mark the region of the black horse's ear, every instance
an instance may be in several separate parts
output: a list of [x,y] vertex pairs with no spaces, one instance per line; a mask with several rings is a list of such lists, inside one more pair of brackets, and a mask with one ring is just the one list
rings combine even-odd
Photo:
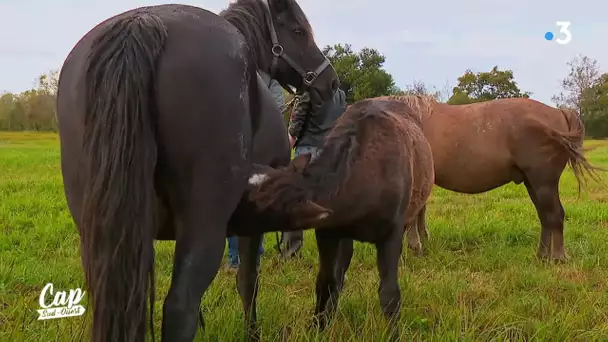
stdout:
[[272,8],[274,8],[276,13],[282,13],[288,10],[289,9],[290,1],[294,1],[292,0],[269,0],[271,4]]

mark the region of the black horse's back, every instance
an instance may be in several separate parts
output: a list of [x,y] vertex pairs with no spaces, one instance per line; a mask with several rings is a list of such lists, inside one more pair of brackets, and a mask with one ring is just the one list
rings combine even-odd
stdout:
[[[83,265],[93,308],[93,341],[142,341],[146,334],[146,322],[154,258],[155,211],[159,195],[182,228],[171,234],[192,234],[186,239],[194,244],[186,249],[202,246],[202,226],[206,238],[213,247],[205,251],[205,258],[193,262],[193,269],[176,269],[173,278],[196,276],[205,283],[211,282],[218,269],[201,264],[220,265],[226,232],[225,224],[234,210],[246,185],[252,136],[251,106],[258,106],[250,96],[250,88],[257,89],[255,64],[248,57],[248,48],[239,32],[219,16],[203,9],[180,5],[165,5],[136,9],[106,20],[88,33],[70,53],[62,69],[58,94],[58,116],[60,129],[62,168],[68,205],[81,234]],[[184,306],[165,307],[164,337],[181,335],[184,327],[197,323],[182,321],[183,314],[198,309],[199,303],[175,299]],[[202,293],[192,294],[189,288],[174,288],[169,297],[193,296],[200,300]],[[193,282],[180,281],[185,287]]]
[[168,36],[166,29],[159,16],[142,11],[131,15],[121,15],[97,27],[78,44],[64,65],[59,83],[77,85],[70,89],[60,88],[58,98],[59,119],[62,142],[62,165],[66,182],[66,194],[71,211],[74,215],[81,235],[83,262],[87,284],[93,305],[93,341],[135,341],[146,333],[146,314],[153,260],[154,208],[155,204],[154,173],[157,156],[156,138],[151,114],[155,106],[150,97],[154,90],[156,63]]
[[[279,164],[290,155],[285,137],[273,140],[272,131],[284,122],[280,116],[260,116],[260,94],[256,74],[258,67],[279,81],[316,94],[319,101],[324,101],[336,86],[337,75],[314,41],[309,23],[295,0],[237,0],[219,15],[200,8],[183,5],[163,5],[138,8],[115,16],[97,25],[78,42],[64,63],[60,76],[57,102],[60,133],[62,170],[68,206],[81,235],[81,253],[93,315],[92,341],[142,341],[146,339],[147,304],[147,293],[153,294],[153,238],[176,240],[171,287],[163,305],[162,340],[171,342],[192,341],[195,336],[201,297],[216,275],[223,255],[228,223],[245,191],[254,156]],[[250,339],[257,335],[255,301],[257,271],[253,252],[242,260],[241,269],[247,276],[238,283]],[[276,155],[253,149],[253,144],[261,143],[275,149]],[[275,57],[271,48],[279,45],[284,54]],[[257,244],[253,237],[248,245],[257,251]]]

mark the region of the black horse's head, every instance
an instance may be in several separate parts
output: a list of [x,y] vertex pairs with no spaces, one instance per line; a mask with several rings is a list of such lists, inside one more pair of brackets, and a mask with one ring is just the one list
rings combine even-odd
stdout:
[[249,44],[256,49],[258,67],[269,74],[286,88],[292,86],[299,90],[309,91],[313,104],[319,104],[332,98],[335,91],[339,86],[338,76],[328,60],[314,41],[312,29],[304,13],[295,0],[238,0],[222,13],[222,16],[235,25],[246,38]]
[[[303,11],[295,0],[268,0],[278,40],[278,45],[282,47],[283,53],[279,56],[276,77],[281,82],[292,85],[298,89],[308,88],[314,101],[319,99],[324,101],[330,99],[339,85],[338,77],[334,69],[314,41],[312,29]],[[282,49],[274,45],[272,51],[274,56]],[[282,76],[283,80],[279,79],[278,73]]]

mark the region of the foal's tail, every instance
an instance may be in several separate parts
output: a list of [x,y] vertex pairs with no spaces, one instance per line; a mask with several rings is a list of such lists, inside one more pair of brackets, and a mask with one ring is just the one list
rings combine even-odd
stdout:
[[605,171],[604,169],[591,165],[584,155],[585,150],[583,144],[585,133],[584,125],[578,114],[574,111],[570,110],[560,110],[568,123],[569,128],[567,132],[560,132],[551,128],[549,136],[552,140],[560,145],[569,158],[568,163],[572,170],[577,180],[579,194],[582,187],[586,186],[589,179],[599,183],[601,181],[596,171]]
[[154,288],[154,250],[153,245],[155,193],[154,174],[157,158],[157,147],[152,118],[155,109],[154,88],[156,61],[161,53],[168,34],[160,18],[152,14],[141,12],[114,20],[97,38],[90,51],[85,79],[86,103],[84,154],[86,159],[86,176],[82,178],[85,189],[80,231],[83,264],[89,293],[93,306],[92,341],[144,341],[146,336],[147,296],[151,296],[150,311],[152,319]]

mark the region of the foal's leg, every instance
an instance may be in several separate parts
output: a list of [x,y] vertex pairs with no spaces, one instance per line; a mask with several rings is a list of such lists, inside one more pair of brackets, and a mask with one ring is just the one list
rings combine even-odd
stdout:
[[334,314],[336,308],[339,295],[338,282],[338,278],[336,274],[336,268],[338,257],[338,247],[340,239],[336,237],[335,232],[316,228],[315,232],[319,256],[319,269],[316,281],[316,295],[315,318],[320,329],[324,329],[326,325]]
[[395,224],[389,238],[381,243],[376,243],[377,253],[377,266],[379,270],[380,279],[379,294],[380,302],[383,312],[389,321],[389,325],[392,329],[392,334],[391,339],[395,339],[399,334],[397,324],[399,318],[400,300],[400,291],[397,279],[398,265],[402,249],[402,242],[404,229],[402,224]]
[[259,334],[257,330],[257,296],[259,285],[257,280],[258,276],[257,259],[262,235],[257,235],[250,237],[239,237],[239,249],[240,263],[237,275],[237,285],[245,313],[245,321],[247,334],[249,339],[255,341],[259,341]]
[[531,177],[527,176],[525,182],[526,187],[530,196],[536,208],[541,224],[541,236],[538,249],[537,256],[542,259],[550,258],[559,261],[566,261],[568,257],[565,251],[563,234],[565,213],[559,197],[559,177],[546,178],[542,177]]

